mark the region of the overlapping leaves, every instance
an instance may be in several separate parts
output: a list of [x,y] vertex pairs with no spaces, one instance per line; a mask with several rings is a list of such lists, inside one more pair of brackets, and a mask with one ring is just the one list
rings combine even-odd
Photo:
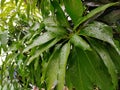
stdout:
[[98,22],[94,22],[90,24],[88,24],[88,26],[84,28],[84,29],[80,31],[80,34],[87,36],[93,37],[101,40],[107,42],[113,46],[120,55],[120,47],[116,44],[114,38],[113,40],[113,35],[112,28],[109,26],[105,24]]
[[[45,25],[44,29],[48,32],[45,32],[41,35],[35,39],[33,40],[32,44],[28,45],[29,46],[25,48],[23,52],[29,52],[29,50],[33,51],[31,54],[32,56],[29,56],[28,61],[28,65],[34,60],[47,50],[52,47],[56,47],[55,48],[51,55],[46,59],[48,59],[46,63],[47,63],[44,74],[43,78],[46,82],[47,86],[47,89],[50,90],[55,88],[58,90],[62,90],[64,86],[65,82],[67,84],[68,88],[74,88],[77,90],[88,90],[95,89],[110,90],[114,90],[117,86],[117,76],[116,69],[113,62],[112,63],[112,59],[107,52],[106,49],[101,46],[99,43],[96,45],[97,42],[94,39],[92,43],[91,41],[92,40],[85,37],[92,37],[106,42],[112,45],[117,51],[119,54],[119,49],[117,45],[115,43],[112,34],[112,28],[102,23],[96,22],[89,24],[81,30],[79,34],[83,36],[80,36],[74,33],[72,34],[71,35],[67,41],[70,40],[70,43],[68,42],[65,44],[62,43],[66,41],[67,31],[68,33],[67,28],[71,28],[63,11],[57,0],[52,0],[54,1],[45,0],[47,1],[42,1],[43,5],[42,4],[43,12],[43,18],[44,16],[43,22]],[[113,3],[102,6],[90,12],[87,16],[83,16],[84,9],[81,0],[69,1],[64,0],[65,7],[66,11],[71,18],[75,26],[73,29],[76,29],[76,27],[90,18],[99,12],[100,12],[113,5],[117,4],[118,3]],[[50,17],[48,12],[47,14],[46,6],[47,8],[48,7],[51,13]],[[60,40],[64,40],[60,43],[56,45]],[[50,5],[45,6],[47,2]],[[34,55],[32,54],[33,52],[36,54]],[[67,74],[66,71],[66,66],[67,68]],[[65,77],[66,75],[66,79],[65,81]],[[103,78],[103,80],[100,79]],[[102,47],[100,48],[97,47]],[[67,63],[68,60],[68,65]]]
[[67,84],[68,86],[73,88],[74,86],[76,89],[77,90],[92,90],[96,88],[103,90],[114,90],[115,88],[112,83],[111,81],[111,77],[110,77],[108,72],[107,69],[103,63],[101,58],[99,56],[94,50],[92,51],[85,51],[81,49],[78,47],[73,47],[73,49],[69,58],[70,61],[69,62],[70,66],[69,64],[69,69],[67,71]]
[[[59,90],[63,90],[65,84],[69,89],[82,90],[114,90],[117,88],[118,84],[117,85],[118,79],[117,72],[120,73],[120,67],[119,69],[120,63],[119,59],[120,57],[120,53],[119,44],[116,44],[115,39],[114,41],[113,35],[112,28],[106,24],[102,23],[96,21],[86,25],[87,26],[82,26],[82,22],[83,23],[98,13],[102,11],[111,6],[118,4],[119,3],[110,3],[106,5],[101,6],[91,11],[86,15],[84,15],[85,11],[85,7],[81,0],[60,0],[61,3],[59,5],[59,0],[40,0],[40,10],[42,14],[42,19],[43,19],[37,29],[31,28],[25,32],[23,36],[22,36],[20,31],[19,34],[15,33],[17,37],[12,44],[19,43],[12,46],[16,46],[15,50],[8,49],[13,53],[8,55],[6,59],[8,62],[13,60],[15,64],[18,62],[23,61],[18,65],[18,69],[22,67],[19,72],[23,79],[22,84],[26,84],[25,89],[29,83],[38,86],[41,90],[41,87],[46,88],[49,90],[54,89]],[[27,9],[27,13],[26,11],[28,17],[24,16],[27,22],[31,23],[28,19],[32,17],[30,13],[35,10],[31,9],[30,11],[31,6],[29,1]],[[4,33],[5,37],[3,37],[1,33],[0,39],[2,42],[2,44],[7,44],[7,42],[3,42],[4,40],[7,41],[7,33]],[[36,0],[32,4],[35,9]],[[71,20],[68,20],[67,16],[71,18]],[[11,54],[13,58],[8,58]],[[65,11],[61,8],[65,7]],[[109,46],[106,50],[107,44]],[[109,48],[113,46],[115,48]],[[27,80],[27,84],[26,83],[25,80]],[[80,29],[76,27],[80,27]],[[22,38],[18,38],[21,36]],[[73,24],[74,26],[70,25]]]
[[47,89],[50,90],[51,90],[52,87],[55,88],[57,84],[57,90],[62,90],[64,86],[64,81],[65,77],[66,67],[67,62],[70,51],[70,45],[71,44],[67,43],[63,46],[62,47],[61,49],[60,46],[56,47],[55,51],[54,51],[49,60],[47,68],[46,76],[47,86],[48,84]]

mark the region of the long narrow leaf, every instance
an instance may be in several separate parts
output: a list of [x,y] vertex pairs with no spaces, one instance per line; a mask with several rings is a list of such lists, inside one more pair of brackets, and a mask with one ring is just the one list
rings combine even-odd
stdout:
[[57,47],[51,56],[48,63],[46,74],[47,88],[49,90],[51,90],[51,88],[55,88],[56,84],[57,86],[57,90],[63,90],[64,85],[65,81],[65,73],[67,60],[70,52],[70,43],[66,43],[63,47],[60,48],[60,46]]
[[115,66],[119,75],[120,75],[120,56],[113,47],[109,46],[106,46],[107,51],[108,49],[108,53],[109,53],[112,60],[115,64]]
[[60,61],[59,62],[60,66],[59,64],[58,78],[58,83],[57,90],[63,90],[63,89],[65,82],[65,78],[66,66],[68,58],[70,51],[70,43],[66,43],[61,49],[60,54]]
[[60,46],[57,46],[50,58],[48,64],[46,74],[47,90],[51,90],[51,89],[56,87],[54,86],[56,86],[58,82],[57,79],[59,67],[59,63],[60,57],[59,58],[60,50]]
[[81,18],[82,14],[83,15],[84,8],[83,10],[83,5],[81,0],[63,0],[64,2],[65,8],[67,12],[73,21],[75,25],[76,24],[78,19]]
[[60,25],[65,27],[65,26],[69,27],[69,24],[65,15],[65,14],[61,8],[59,4],[56,0],[55,0],[51,1],[51,2],[55,10],[55,12],[58,22],[59,20]]
[[28,65],[36,58],[39,57],[41,53],[48,49],[57,43],[60,39],[56,38],[57,39],[52,40],[49,42],[42,45],[41,45],[39,49],[35,51],[34,55],[31,56],[27,62],[27,66]]
[[26,47],[23,52],[25,52],[36,46],[41,45],[53,39],[54,37],[55,39],[55,35],[49,32],[47,32],[45,33],[34,40],[33,43]]
[[101,58],[99,57],[95,51],[84,51],[81,49],[77,47],[73,47],[73,48],[72,52],[69,58],[69,65],[71,65],[67,68],[69,68],[67,72],[68,76],[70,76],[69,79],[71,80],[65,80],[67,81],[71,81],[69,82],[67,82],[67,84],[71,82],[72,84],[74,89],[75,88],[77,90],[95,90],[93,89],[97,88],[101,90],[114,90],[113,87],[111,79],[111,77],[110,77],[106,67],[105,66],[103,62],[101,62]]
[[119,2],[115,3],[110,3],[99,7],[91,11],[90,12],[90,13],[83,17],[79,19],[74,28],[75,29],[82,23],[84,22],[98,13],[102,11],[103,11],[109,7],[119,4]]
[[104,41],[109,43],[110,44],[115,48],[119,55],[120,55],[120,49],[118,45],[114,42],[112,28],[109,26],[103,23],[98,22],[94,22],[90,24],[88,24],[88,26],[81,30],[80,33],[81,35],[93,37]]
[[118,83],[117,76],[116,69],[113,62],[112,62],[111,58],[108,53],[105,47],[100,43],[94,40],[90,39],[89,40],[90,42],[93,47],[97,52],[100,56],[105,64],[111,76],[113,85],[114,85],[114,88],[118,87],[117,86],[117,81]]

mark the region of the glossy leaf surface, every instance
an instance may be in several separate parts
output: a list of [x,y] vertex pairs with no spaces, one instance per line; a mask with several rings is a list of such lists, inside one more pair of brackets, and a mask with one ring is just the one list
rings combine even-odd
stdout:
[[[69,76],[69,79],[67,83],[70,84],[70,82],[73,88],[74,86],[76,90],[93,90],[94,88],[98,88],[102,90],[113,90],[114,87],[113,86],[111,81],[111,77],[109,76],[108,72],[103,63],[101,60],[101,58],[93,51],[84,51],[81,49],[77,47],[74,47],[71,54],[69,58],[69,64],[70,66],[68,70],[67,71],[67,76]],[[70,86],[69,84],[68,86]]]
[[54,51],[49,60],[46,73],[47,87],[48,90],[51,90],[51,88],[55,88],[57,85],[57,90],[62,90],[64,86],[66,67],[67,62],[70,51],[70,43],[66,43],[63,47],[60,48],[60,46],[56,47],[55,51]]
[[103,41],[107,42],[113,46],[120,55],[120,49],[118,45],[116,45],[115,41],[114,43],[112,28],[111,27],[103,23],[98,22],[94,22],[90,24],[88,24],[84,29],[83,28],[80,32],[81,35],[93,37]]
[[89,12],[91,13],[89,13],[85,16],[79,19],[77,23],[74,28],[75,29],[81,24],[90,18],[102,11],[103,11],[109,7],[110,7],[114,5],[115,5],[120,3],[110,3],[105,5],[104,5],[97,8],[91,11]]
[[34,40],[32,44],[31,44],[27,47],[25,48],[23,52],[25,52],[32,48],[36,46],[41,45],[46,43],[56,37],[55,36],[55,35],[51,33],[47,32],[45,33]]
[[66,69],[67,67],[66,68],[68,58],[70,51],[70,43],[66,43],[61,49],[60,56],[59,66],[58,79],[58,83],[57,90],[63,90],[63,89],[65,82]]
[[73,21],[75,25],[77,23],[78,19],[82,17],[84,9],[83,10],[83,5],[81,0],[63,0],[64,2],[66,11],[69,15]]
[[75,34],[71,37],[71,40],[70,38],[71,43],[80,48],[84,50],[91,50],[91,49],[88,43],[81,37]]
[[28,65],[36,58],[39,57],[42,53],[43,52],[47,50],[59,41],[61,39],[56,38],[56,39],[50,41],[46,43],[41,45],[34,53],[34,55],[30,56],[27,62],[27,66]]
[[60,46],[56,47],[56,48],[50,58],[48,64],[46,74],[47,90],[51,90],[51,89],[56,87],[54,86],[56,86],[58,82],[57,79],[59,68],[59,64],[60,56],[59,58],[60,50]]

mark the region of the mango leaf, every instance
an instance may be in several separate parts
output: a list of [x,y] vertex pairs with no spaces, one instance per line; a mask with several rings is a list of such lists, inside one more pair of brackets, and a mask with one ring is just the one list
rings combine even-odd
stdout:
[[80,17],[78,21],[77,21],[75,26],[74,29],[76,29],[79,25],[87,20],[100,12],[103,11],[109,7],[111,7],[111,6],[119,4],[119,2],[115,2],[117,3],[111,3],[101,6],[100,6],[97,8],[91,11],[90,12],[90,13],[85,16],[81,18]]
[[39,46],[39,49],[34,52],[34,54],[32,54],[32,55],[27,62],[27,66],[28,65],[36,58],[39,57],[42,53],[43,52],[51,47],[57,43],[60,39],[56,38],[56,39],[50,41],[46,43]]
[[112,61],[112,60],[109,54],[106,49],[101,43],[102,42],[98,42],[92,39],[89,39],[90,43],[100,56],[101,57],[109,72],[111,76],[113,85],[114,85],[114,88],[118,87],[117,86],[117,81],[118,83],[117,76],[116,69],[113,62]]
[[[44,19],[45,28],[46,30],[51,32],[57,35],[58,36],[59,36],[63,35],[67,33],[66,29],[64,27],[60,26],[58,20],[57,21],[56,17],[51,16]],[[63,22],[62,21],[62,23],[63,23]]]
[[94,22],[90,24],[88,24],[88,26],[81,30],[80,33],[81,35],[88,36],[96,38],[100,40],[102,40],[109,43],[110,44],[114,47],[119,54],[120,56],[120,49],[118,45],[117,46],[113,39],[112,30],[113,29],[109,26],[103,23],[98,22]]
[[70,51],[70,43],[66,43],[61,49],[60,54],[59,68],[58,77],[58,81],[57,90],[63,90],[63,89],[65,82],[66,66],[67,62]]
[[65,15],[65,14],[61,8],[59,4],[56,0],[52,0],[54,1],[51,0],[51,2],[54,8],[54,9],[56,16],[57,20],[59,21],[60,25],[61,26],[66,27],[64,26],[69,27],[69,24]]
[[113,43],[112,36],[113,38],[112,32],[112,28],[109,26],[103,23],[95,21],[95,22],[92,23],[87,25],[85,28],[80,31],[80,34],[85,36],[89,36],[105,41],[111,43]]
[[58,36],[56,37],[60,37],[65,35],[66,33],[67,35],[67,32],[65,28],[59,26],[55,26],[47,27],[46,25],[45,29],[50,32],[54,33],[54,34]]
[[47,86],[47,90],[50,90],[56,86],[58,82],[57,79],[59,67],[59,62],[60,56],[59,58],[60,50],[60,45],[56,47],[49,60],[46,73],[46,78]]
[[66,79],[66,86],[70,89],[68,90],[73,90],[74,84],[73,86],[71,77],[73,75],[69,74],[72,72],[69,71],[72,71],[68,69],[67,71],[66,69],[66,76],[65,81]]
[[53,33],[47,32],[45,33],[44,34],[39,36],[39,37],[34,40],[33,39],[33,43],[27,46],[23,51],[24,52],[26,52],[32,48],[36,46],[41,45],[46,43],[56,37],[55,36]]
[[66,11],[69,15],[73,21],[74,25],[75,23],[75,26],[78,21],[77,20],[82,17],[83,13],[84,10],[83,5],[81,0],[63,0],[64,2],[65,7]]
[[91,50],[91,49],[88,43],[81,37],[75,34],[71,37],[70,41],[71,43],[80,48],[84,50]]
[[51,88],[55,88],[56,84],[57,86],[57,90],[63,90],[64,85],[65,81],[65,77],[66,65],[67,61],[70,51],[70,43],[66,43],[65,45],[60,48],[61,45],[58,46],[53,53],[50,58],[48,64],[46,74],[46,79],[47,83],[48,87],[47,85],[47,90],[51,90]]
[[77,47],[73,47],[73,51],[72,49],[69,59],[67,74],[67,75],[69,79],[70,80],[65,80],[70,82],[66,82],[68,87],[69,86],[71,86],[67,84],[71,84],[73,88],[75,88],[77,90],[91,90],[95,89],[106,90],[114,90],[113,83],[112,85],[111,77],[110,77],[108,72],[107,69],[104,64],[101,60],[101,59],[94,50],[92,51],[84,51],[81,49]]
[[108,50],[108,54],[109,53],[112,60],[115,64],[115,66],[119,75],[120,75],[120,55],[118,55],[118,54],[114,48],[110,46],[107,45],[106,48]]

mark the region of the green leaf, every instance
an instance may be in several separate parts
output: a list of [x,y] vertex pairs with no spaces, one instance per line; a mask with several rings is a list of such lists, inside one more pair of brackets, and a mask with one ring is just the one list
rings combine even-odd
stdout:
[[57,79],[59,67],[59,62],[60,56],[59,58],[60,52],[60,45],[56,47],[49,60],[46,73],[46,78],[47,86],[47,90],[50,90],[56,86],[58,82]]
[[[73,49],[70,55],[69,60],[67,74],[68,77],[69,75],[69,80],[67,80],[65,81],[70,81],[66,83],[69,84],[73,85],[71,86],[77,90],[92,90],[96,88],[99,88],[101,90],[114,90],[111,79],[111,77],[110,77],[108,72],[107,69],[104,64],[101,60],[101,59],[97,54],[95,51],[84,51],[81,49],[77,47],[73,47]],[[71,85],[67,85],[69,86]]]
[[87,27],[86,27],[80,31],[80,34],[86,36],[88,36],[96,38],[100,40],[102,40],[109,43],[110,44],[114,47],[119,54],[120,56],[120,49],[118,45],[116,45],[115,41],[114,43],[112,32],[113,34],[112,30],[113,29],[109,26],[103,23],[98,22],[94,22],[92,23],[87,25]]
[[107,51],[110,55],[111,58],[114,63],[118,73],[120,76],[120,55],[118,55],[118,54],[114,48],[110,46],[107,45],[106,48],[108,51]]
[[46,43],[56,37],[55,36],[53,33],[47,32],[45,33],[44,34],[39,36],[39,37],[34,40],[33,39],[33,43],[29,45],[25,48],[23,52],[26,52],[32,48],[36,46],[41,45]]
[[114,88],[118,87],[117,86],[117,81],[118,83],[117,76],[116,69],[113,62],[112,61],[112,60],[108,52],[105,47],[100,43],[102,42],[98,42],[94,40],[90,39],[89,40],[90,42],[93,47],[97,52],[100,56],[107,68],[111,76],[113,85],[114,85]]
[[[91,11],[90,12],[90,13],[85,16],[81,18],[79,18],[79,19],[76,23],[74,29],[76,29],[79,25],[87,20],[100,12],[103,11],[109,7],[111,7],[111,6],[119,4],[119,2],[115,2],[117,3],[111,3],[101,6],[100,6],[97,8]],[[68,0],[66,0],[66,1],[67,1]]]
[[39,57],[42,53],[43,52],[51,47],[57,43],[60,39],[56,38],[56,39],[50,41],[46,43],[39,46],[39,49],[34,52],[34,54],[32,54],[32,55],[27,62],[27,66],[28,65],[36,58]]
[[91,50],[91,49],[88,43],[81,37],[75,34],[71,37],[70,41],[71,43],[80,48],[84,50]]
[[69,15],[73,21],[74,24],[76,25],[78,21],[78,19],[82,17],[84,9],[83,10],[83,5],[81,0],[63,0],[64,2],[65,7],[66,11]]
[[45,29],[50,32],[54,33],[54,34],[58,36],[56,37],[60,37],[66,35],[67,33],[66,29],[62,27],[56,26],[54,26],[48,27],[46,25]]
[[54,8],[54,9],[56,16],[57,20],[59,21],[60,25],[61,26],[66,27],[64,26],[69,27],[69,24],[65,15],[65,14],[61,8],[59,4],[56,0],[52,0],[54,1],[51,0],[51,2]]
[[112,36],[113,38],[112,32],[112,28],[109,26],[103,23],[95,21],[95,22],[92,23],[87,25],[85,28],[80,31],[80,33],[81,35],[93,37],[107,42],[109,43],[113,43]]
[[34,66],[34,68],[36,71],[39,65],[39,59],[38,57],[35,61]]
[[66,69],[66,80],[65,78],[66,82],[66,86],[70,89],[68,90],[73,90],[74,85],[72,83],[71,76],[69,68],[67,71]]
[[48,63],[46,74],[47,88],[47,90],[51,90],[51,88],[55,88],[56,84],[57,86],[57,90],[63,90],[64,85],[65,81],[65,74],[67,61],[70,51],[70,43],[66,43],[65,45],[60,48],[61,45],[57,46],[57,47],[51,56]]
[[52,9],[51,5],[50,0],[41,0],[41,5],[40,5],[43,18],[46,17],[50,15],[50,11],[52,11]]
[[65,84],[65,80],[66,66],[67,62],[70,51],[70,43],[66,43],[61,49],[60,54],[59,69],[58,74],[58,81],[57,90],[63,90],[64,84]]

